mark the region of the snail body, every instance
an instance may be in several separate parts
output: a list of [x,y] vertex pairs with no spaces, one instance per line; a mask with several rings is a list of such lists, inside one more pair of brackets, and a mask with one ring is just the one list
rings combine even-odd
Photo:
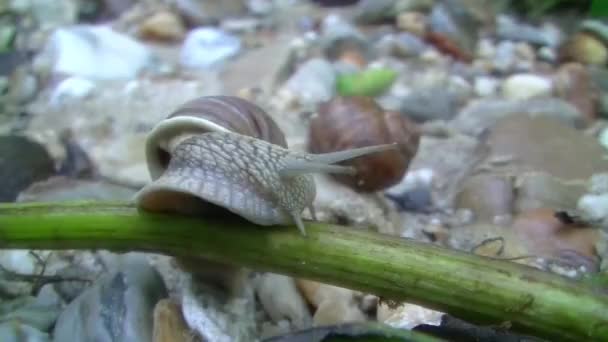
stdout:
[[[289,150],[282,133],[270,117],[254,105],[239,98],[222,96],[218,97],[205,97],[195,100],[197,107],[192,110],[184,111],[182,107],[167,119],[157,124],[148,137],[146,144],[146,154],[149,171],[153,181],[136,194],[135,201],[139,208],[150,211],[170,211],[191,214],[201,214],[212,213],[215,209],[223,208],[256,224],[265,226],[295,224],[305,236],[305,228],[301,218],[302,211],[308,207],[314,219],[312,203],[316,195],[315,185],[312,173],[318,172],[351,174],[355,172],[354,168],[332,164],[348,159],[393,148],[392,144],[373,146],[325,154],[312,154]],[[220,118],[225,121],[232,109],[238,112],[237,118],[257,115],[254,126],[241,125],[240,133],[232,129],[238,125],[222,124]]]

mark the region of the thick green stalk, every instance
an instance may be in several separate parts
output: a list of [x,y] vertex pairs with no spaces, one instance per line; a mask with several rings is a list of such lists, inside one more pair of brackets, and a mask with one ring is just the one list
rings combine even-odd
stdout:
[[556,340],[608,340],[608,297],[582,284],[551,274],[510,262],[490,259],[427,244],[329,224],[306,222],[308,236],[301,236],[294,227],[259,227],[240,220],[230,219],[215,220],[140,213],[133,207],[124,203],[0,204],[0,248],[61,249],[104,249],[118,251],[146,251],[178,256],[194,256],[323,282],[376,294],[384,298],[418,303],[475,323],[512,326],[516,331]]

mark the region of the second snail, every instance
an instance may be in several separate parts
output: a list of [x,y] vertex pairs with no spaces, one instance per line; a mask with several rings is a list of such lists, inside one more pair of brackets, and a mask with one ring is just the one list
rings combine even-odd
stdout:
[[313,173],[356,174],[355,167],[334,165],[339,162],[396,148],[395,144],[381,144],[328,153],[312,154],[288,150],[283,133],[269,115],[253,103],[237,97],[225,96],[208,96],[189,101],[156,125],[148,135],[146,143],[146,158],[152,181],[135,195],[135,204],[142,210],[160,212],[173,212],[195,215],[204,215],[228,211],[238,215],[256,224],[266,226],[295,224],[303,235],[307,233],[300,215],[307,207],[315,220],[312,204],[316,195]]

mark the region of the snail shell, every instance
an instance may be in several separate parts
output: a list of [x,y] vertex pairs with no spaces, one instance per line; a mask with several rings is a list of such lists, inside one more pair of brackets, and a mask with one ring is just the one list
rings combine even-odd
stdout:
[[371,97],[354,96],[352,97],[338,97],[320,105],[318,115],[311,120],[308,143],[308,151],[315,153],[324,153],[380,144],[396,143],[399,148],[364,156],[341,163],[343,165],[353,166],[356,170],[356,174],[352,175],[344,174],[333,174],[332,177],[339,182],[361,192],[371,192],[381,190],[396,184],[402,179],[419,146],[420,134],[415,123],[398,113],[391,111],[384,111]]
[[155,126],[148,136],[146,144],[146,155],[149,171],[153,180],[157,179],[167,167],[170,159],[170,148],[192,135],[211,132],[232,132],[261,139],[280,146],[287,148],[287,143],[284,135],[274,120],[263,110],[258,106],[241,98],[230,96],[205,96],[188,101],[173,112],[164,120]]
[[[288,150],[283,133],[266,113],[241,99],[223,96],[219,97],[206,97],[187,103],[151,130],[146,145],[146,154],[150,173],[153,181],[136,194],[135,201],[138,207],[147,211],[170,212],[199,215],[209,215],[229,211],[259,225],[283,225],[295,223],[304,235],[304,227],[300,215],[305,208],[309,208],[314,219],[312,204],[316,194],[312,172],[353,173],[355,169],[330,164],[366,154],[395,148],[389,144],[333,153],[315,155]],[[231,131],[238,128],[241,132]]]

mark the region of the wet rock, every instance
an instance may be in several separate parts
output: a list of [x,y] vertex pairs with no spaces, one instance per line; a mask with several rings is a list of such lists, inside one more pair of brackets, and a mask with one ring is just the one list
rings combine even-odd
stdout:
[[7,322],[16,321],[25,324],[42,332],[48,332],[56,320],[61,310],[60,304],[49,304],[41,303],[36,297],[27,296],[8,301],[3,301],[0,307],[0,322]]
[[578,209],[585,214],[585,217],[591,220],[596,221],[603,222],[607,222],[608,216],[608,192],[603,194],[587,194],[581,197],[578,203]]
[[[271,90],[283,65],[290,58],[291,50],[288,37],[281,36],[259,48],[245,52],[237,58],[233,60],[222,70],[221,77],[223,81],[224,94],[236,94],[243,89],[252,88],[259,88],[265,93],[271,93]],[[265,61],[265,63],[260,63],[260,61]]]
[[50,97],[50,104],[53,106],[60,107],[69,102],[77,102],[91,95],[94,91],[95,87],[95,83],[87,79],[79,77],[69,77],[60,82],[53,91]]
[[185,18],[190,26],[200,26],[216,24],[221,19],[238,16],[246,13],[246,7],[244,1],[240,0],[214,1],[198,0],[176,0],[175,4],[181,15]]
[[552,47],[556,47],[562,40],[561,34],[558,29],[548,24],[541,28],[536,27],[519,22],[512,18],[506,15],[499,15],[496,20],[496,34],[503,39],[517,41],[524,41],[536,45],[544,45]]
[[404,303],[397,306],[391,305],[381,301],[378,305],[377,314],[378,321],[396,328],[403,329],[412,329],[421,324],[426,324],[436,326],[440,325],[442,317],[444,313],[428,309],[414,304]]
[[517,197],[515,203],[515,210],[519,213],[541,208],[555,208],[565,210],[570,210],[575,209],[579,198],[585,193],[585,188],[586,182],[582,180],[576,180],[568,181],[557,178],[542,172],[530,172],[518,176],[515,182]]
[[600,92],[596,85],[593,81],[589,72],[583,65],[576,63],[568,63],[560,66],[554,77],[555,90],[556,94],[570,103],[578,109],[583,115],[587,122],[593,122],[598,116],[600,101]]
[[65,279],[73,279],[55,283],[54,282],[53,287],[55,291],[65,302],[69,303],[81,294],[86,289],[91,285],[90,283],[95,279],[95,275],[92,270],[81,265],[76,264],[74,265],[69,265],[57,270],[55,273],[56,276],[59,276]]
[[292,278],[277,274],[267,273],[262,275],[257,279],[255,285],[257,296],[265,310],[274,322],[278,322],[286,318],[290,322],[291,326],[297,329],[301,329],[311,326],[312,319],[305,302],[298,291],[295,280]]
[[168,11],[161,11],[151,15],[143,21],[139,27],[139,33],[142,38],[147,39],[163,41],[175,41],[181,39],[185,34],[185,28],[180,17],[173,13]]
[[[447,245],[452,248],[469,252],[484,256],[506,258],[518,258],[529,254],[526,247],[520,239],[511,228],[506,226],[482,223],[454,227],[450,229],[449,237],[447,241]],[[530,265],[531,261],[529,259],[523,258],[514,260],[514,262]]]
[[156,305],[154,309],[154,319],[153,342],[188,342],[195,341],[185,321],[182,314],[180,305],[170,299],[161,299]]
[[345,54],[355,54],[359,55],[361,59],[366,60],[372,58],[372,55],[367,37],[347,19],[339,15],[331,14],[322,19],[320,31],[322,35],[320,44],[322,49],[327,57],[331,60],[338,60]]
[[88,180],[81,180],[60,176],[56,176],[42,182],[37,182],[19,194],[16,202],[35,202],[89,200],[130,200],[137,190],[129,187],[117,185],[102,181]]
[[454,57],[468,62],[472,59],[478,38],[477,30],[479,25],[477,18],[472,15],[460,0],[449,0],[451,1],[440,2],[434,5],[429,17],[429,32],[427,39],[434,43],[439,50]]
[[513,214],[513,204],[515,195],[513,188],[512,180],[505,176],[489,174],[480,174],[468,178],[462,185],[462,189],[458,194],[455,200],[455,208],[464,208],[472,210],[477,220],[488,222],[496,222],[494,218],[501,217],[507,217]]
[[596,270],[598,259],[595,243],[599,240],[599,230],[575,222],[565,213],[546,208],[540,208],[522,213],[516,217],[512,228],[517,235],[525,244],[530,252],[538,256],[558,260],[575,267],[593,265],[590,270]]
[[476,95],[480,97],[488,97],[492,96],[496,94],[499,86],[499,81],[495,78],[481,76],[483,77],[477,77],[474,81],[474,87]]
[[326,60],[317,58],[313,58],[301,65],[285,84],[281,91],[292,97],[300,104],[304,106],[315,106],[320,103],[331,99],[335,92],[336,75],[332,65]]
[[[166,290],[161,277],[154,268],[150,266],[145,258],[127,255],[111,273],[105,275],[68,305],[57,321],[54,331],[54,341],[82,340],[113,341],[148,341],[152,339],[153,310],[156,303],[166,296]],[[83,316],[82,312],[88,313]]]
[[524,100],[536,97],[542,97],[550,95],[553,89],[553,85],[550,79],[531,74],[517,74],[509,77],[502,83],[501,90],[502,94],[506,99],[513,100]]
[[315,310],[313,317],[313,325],[320,326],[353,322],[361,322],[366,321],[366,317],[355,297],[355,291],[330,285],[302,279],[298,279],[296,284],[308,302]]
[[0,340],[8,342],[21,342],[25,341],[30,342],[50,342],[51,340],[50,335],[35,328],[29,325],[22,323],[18,321],[11,321],[9,322],[5,322],[0,324]]
[[460,111],[452,121],[454,128],[464,133],[476,136],[480,135],[494,124],[501,119],[509,116],[520,115],[531,117],[545,117],[555,119],[568,126],[578,128],[584,126],[584,119],[581,113],[573,106],[564,100],[555,98],[535,98],[521,101],[507,100],[495,98],[486,98],[472,101]]
[[18,66],[13,72],[8,80],[8,91],[7,95],[9,100],[10,101],[16,104],[24,104],[32,100],[36,96],[38,89],[38,83],[37,79],[30,69],[30,68],[23,66]]
[[[432,184],[431,189],[433,201],[433,207],[442,209],[453,208],[453,202],[456,195],[459,190],[459,184],[468,177],[474,167],[483,156],[484,150],[477,139],[463,135],[454,135],[447,138],[442,138],[426,136],[421,136],[419,150],[409,166],[410,173],[419,170],[432,170]],[[442,151],[442,153],[437,153],[437,151]]]
[[561,45],[559,49],[559,59],[563,62],[572,61],[589,65],[605,65],[608,61],[608,48],[601,39],[591,33],[585,32],[577,32]]
[[0,252],[0,264],[1,268],[0,273],[0,294],[7,297],[16,297],[31,294],[33,289],[33,282],[21,280],[18,275],[28,275],[39,274],[43,266],[32,252],[28,250],[4,250]]
[[0,202],[11,202],[15,200],[20,192],[34,182],[46,179],[55,173],[55,167],[54,162],[45,148],[41,145],[28,138],[21,136],[14,136],[0,136],[0,178],[2,181],[0,184]]
[[392,19],[399,13],[407,11],[421,11],[430,9],[433,4],[434,0],[362,0],[357,3],[355,18],[358,23],[376,23]]
[[272,0],[247,0],[246,3],[249,12],[255,15],[261,16],[270,14],[275,7],[274,1]]
[[399,209],[403,211],[424,212],[429,212],[432,208],[432,195],[431,191],[429,187],[418,187],[413,189],[397,195],[392,195],[391,193],[387,193],[385,196],[390,199],[396,204]]
[[[246,278],[248,272],[235,272],[228,287],[218,287],[216,282],[200,281],[186,274],[181,274],[176,290],[180,294],[183,316],[189,327],[204,341],[216,341],[221,342],[253,340],[255,335],[255,295],[253,285],[250,280]],[[199,263],[199,267],[205,264]]]
[[523,115],[513,115],[499,120],[496,125],[489,130],[487,142],[490,148],[487,160],[499,158],[508,158],[509,162],[494,166],[494,170],[506,172],[543,171],[564,180],[585,179],[596,173],[608,170],[608,161],[603,159],[604,149],[594,138],[585,135],[581,132],[565,125],[556,120],[544,117],[531,117]]
[[422,13],[418,12],[401,12],[397,17],[397,26],[400,30],[407,31],[416,35],[422,37],[426,34],[427,28],[426,16]]
[[388,200],[381,198],[372,194],[361,194],[346,186],[338,183],[325,175],[315,175],[315,182],[317,185],[317,194],[313,203],[317,216],[320,221],[327,222],[338,223],[355,227],[360,227],[371,228],[383,233],[393,234],[399,226],[398,222],[390,215],[386,215],[386,209],[389,204]]
[[46,30],[74,23],[76,21],[78,12],[78,2],[73,0],[35,0],[33,1],[13,1],[10,5],[13,10],[17,10],[19,12],[27,12],[31,15],[42,30]]
[[419,89],[414,91],[401,100],[399,111],[408,117],[418,122],[422,122],[432,120],[450,120],[455,114],[460,100],[457,93],[444,87],[431,87],[423,89]]
[[183,66],[190,68],[209,68],[221,64],[238,53],[241,48],[241,42],[239,38],[212,27],[200,27],[189,32],[183,44],[180,54],[180,61]]
[[516,54],[516,46],[514,42],[510,41],[502,41],[496,46],[494,51],[490,55],[492,65],[493,69],[502,73],[507,73],[515,69],[517,62],[518,62]]
[[153,65],[154,58],[148,48],[131,38],[115,31],[110,27],[102,25],[97,26],[89,25],[77,25],[61,28],[53,31],[41,53],[37,57],[38,67],[43,69],[49,67],[54,74],[83,77],[92,80],[131,79]]
[[385,37],[380,41],[378,42],[377,49],[387,55],[394,55],[395,57],[402,58],[417,56],[421,55],[421,54],[430,47],[421,38],[408,32],[403,32],[392,36]]

